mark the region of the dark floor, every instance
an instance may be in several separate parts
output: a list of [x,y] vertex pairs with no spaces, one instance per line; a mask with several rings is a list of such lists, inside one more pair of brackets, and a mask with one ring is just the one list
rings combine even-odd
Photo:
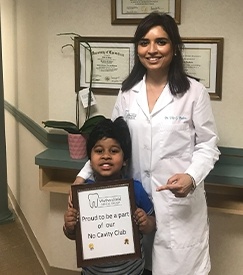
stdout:
[[5,224],[0,224],[0,275],[45,275],[45,274],[41,266],[23,229],[19,220],[15,214],[15,221]]

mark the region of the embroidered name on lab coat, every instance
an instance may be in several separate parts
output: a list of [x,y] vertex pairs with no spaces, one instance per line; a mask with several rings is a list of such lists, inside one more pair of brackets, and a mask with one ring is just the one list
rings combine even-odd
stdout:
[[182,120],[186,120],[186,117],[184,116],[165,116],[165,120],[180,120],[181,121]]
[[129,120],[135,119],[137,115],[134,113],[129,113],[126,115],[126,119],[131,119]]

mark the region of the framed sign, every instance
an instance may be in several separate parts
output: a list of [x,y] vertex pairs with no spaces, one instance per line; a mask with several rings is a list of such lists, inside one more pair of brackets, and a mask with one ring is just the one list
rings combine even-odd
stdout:
[[181,0],[149,0],[145,1],[137,0],[111,0],[111,24],[126,25],[138,24],[142,18],[143,18],[153,11],[165,12],[172,16],[179,25],[180,21],[181,5]]
[[132,42],[132,38],[120,37],[78,37],[80,36],[74,38],[75,64],[75,92],[77,93],[84,88],[90,87],[90,83],[92,82],[92,91],[97,94],[117,94],[118,91],[124,79],[128,76],[132,69],[134,62],[134,45]]
[[192,76],[198,78],[202,84],[206,87],[209,93],[212,100],[221,100],[222,96],[222,79],[223,57],[223,38],[183,38],[184,47],[183,53],[184,63],[185,69],[187,74]]
[[89,184],[71,185],[74,206],[79,212],[79,221],[76,226],[76,240],[77,262],[77,267],[83,267],[91,265],[95,265],[107,262],[136,259],[141,257],[140,241],[138,228],[133,219],[133,214],[136,208],[135,203],[133,184],[133,180],[118,180],[114,181],[104,182]]

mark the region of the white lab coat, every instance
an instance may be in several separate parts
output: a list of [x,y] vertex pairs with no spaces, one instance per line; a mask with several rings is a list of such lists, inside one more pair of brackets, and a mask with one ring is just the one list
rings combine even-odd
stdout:
[[[119,93],[112,115],[112,119],[122,115],[127,122],[131,133],[132,141],[132,155],[131,176],[141,182],[154,203],[157,227],[155,235],[152,256],[152,267],[153,275],[206,275],[210,270],[210,263],[208,242],[209,234],[207,210],[203,180],[214,166],[219,157],[219,151],[217,147],[218,138],[208,93],[203,85],[191,78],[191,88],[181,97],[174,97],[171,93],[167,84],[150,114],[148,106],[144,79],[127,92]],[[171,191],[156,192],[156,187],[166,184],[167,179],[176,173],[188,173],[195,179],[197,186],[196,190],[185,198],[176,198]]]

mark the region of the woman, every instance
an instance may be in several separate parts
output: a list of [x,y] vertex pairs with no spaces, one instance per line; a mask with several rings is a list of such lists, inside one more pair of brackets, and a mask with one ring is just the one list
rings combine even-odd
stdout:
[[[204,180],[218,159],[220,154],[217,145],[218,140],[217,133],[208,93],[203,85],[194,79],[188,77],[183,69],[182,42],[177,25],[172,17],[166,14],[151,13],[141,21],[137,28],[134,38],[136,55],[134,68],[131,73],[123,83],[112,114],[112,119],[122,115],[128,124],[132,140],[132,151],[131,176],[141,182],[154,203],[157,229],[154,238],[152,253],[152,275],[207,275],[210,270],[210,262],[208,241],[209,237],[207,210],[204,187]],[[86,167],[77,176],[87,178],[89,174]],[[150,251],[148,246],[145,251]],[[82,179],[77,178],[77,182]]]

